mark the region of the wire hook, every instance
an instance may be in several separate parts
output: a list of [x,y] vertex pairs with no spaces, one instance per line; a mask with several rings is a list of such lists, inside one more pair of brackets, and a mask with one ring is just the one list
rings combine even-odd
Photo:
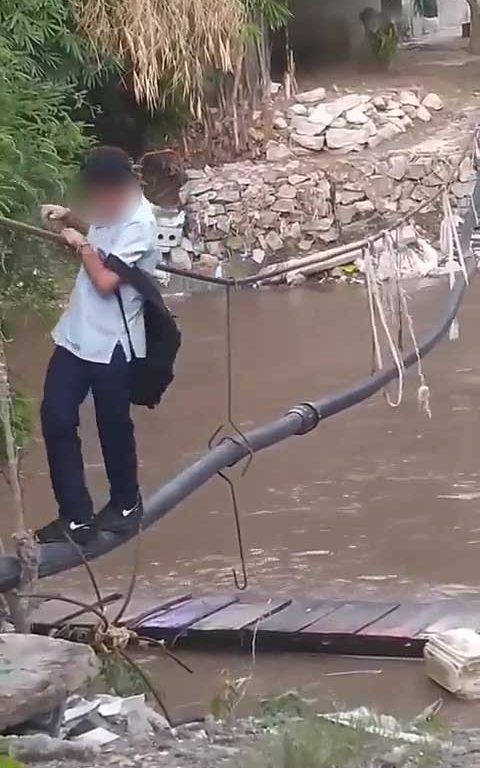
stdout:
[[234,515],[235,526],[241,566],[241,580],[240,580],[236,569],[232,567],[232,573],[235,586],[239,591],[245,591],[248,586],[248,577],[245,558],[243,542],[243,538],[240,521],[239,511],[235,487],[233,482],[227,475],[220,471],[217,474],[226,482],[229,487]]
[[[215,441],[227,424],[234,431],[236,436],[226,435],[217,444],[227,441],[233,442],[247,451],[246,462],[241,473],[242,477],[246,474],[253,458],[253,451],[246,437],[240,428],[235,422],[233,416],[233,392],[231,326],[231,285],[227,284],[225,288],[226,308],[226,355],[227,381],[226,404],[227,416],[226,421],[218,426],[208,441],[208,446],[211,451],[215,446]],[[240,577],[235,567],[231,569],[235,586],[240,592],[246,590],[248,585],[248,579],[239,510],[234,482],[223,472],[217,471],[219,476],[229,487],[235,524],[235,528],[241,565],[241,573]]]

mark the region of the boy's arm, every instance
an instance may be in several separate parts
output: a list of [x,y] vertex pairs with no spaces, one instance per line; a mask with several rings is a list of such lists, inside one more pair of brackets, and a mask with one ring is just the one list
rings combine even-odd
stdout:
[[107,268],[104,264],[100,254],[95,247],[90,244],[82,233],[75,229],[71,228],[64,228],[61,233],[67,244],[77,252],[90,279],[99,292],[106,295],[114,292],[119,287],[120,279],[115,273]]

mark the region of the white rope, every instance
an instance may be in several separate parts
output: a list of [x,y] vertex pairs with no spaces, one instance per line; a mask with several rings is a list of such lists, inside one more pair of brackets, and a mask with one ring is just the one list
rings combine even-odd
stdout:
[[417,393],[417,401],[420,409],[424,411],[428,418],[432,419],[432,414],[430,406],[430,389],[427,384],[423,369],[423,365],[418,344],[414,330],[413,320],[408,307],[408,297],[403,287],[400,287],[400,295],[404,314],[407,320],[408,327],[417,359],[417,370],[420,381]]
[[388,404],[394,408],[398,407],[401,403],[403,398],[404,384],[404,366],[401,354],[393,337],[386,318],[373,263],[372,255],[373,245],[371,242],[364,252],[365,262],[366,283],[375,359],[378,370],[383,370],[383,358],[377,323],[378,318],[385,335],[392,357],[398,373],[398,387],[397,396],[395,400],[391,398],[387,390],[385,390],[385,396]]
[[452,209],[448,191],[445,191],[445,202],[447,213],[449,220],[454,242],[457,250],[457,255],[461,270],[463,274],[466,285],[469,285],[469,278],[464,255],[459,236],[454,214]]
[[[375,363],[380,371],[383,367],[383,358],[378,325],[379,321],[386,337],[393,360],[398,372],[398,390],[397,399],[393,400],[385,389],[385,396],[388,403],[391,407],[398,407],[403,400],[405,371],[402,355],[394,339],[386,318],[375,271],[372,254],[372,246],[364,253],[367,291],[370,318],[375,358]],[[420,382],[417,393],[417,400],[420,409],[431,419],[432,415],[430,404],[430,389],[426,381],[418,343],[414,328],[413,319],[409,310],[407,293],[400,285],[398,281],[399,275],[398,254],[395,250],[392,237],[386,237],[384,243],[385,249],[383,253],[383,268],[385,272],[386,255],[390,261],[390,271],[391,279],[397,281],[397,288],[400,301],[399,311],[406,318],[409,332],[414,348],[417,360],[417,369]],[[393,309],[393,294],[391,291],[390,304]]]
[[[445,190],[443,196],[443,218],[440,229],[440,246],[442,254],[446,257],[449,280],[449,289],[454,290],[456,266],[454,248],[455,239],[454,237],[455,223],[454,221],[447,190]],[[449,340],[457,340],[459,337],[459,328],[458,319],[455,317],[450,326],[449,331]]]

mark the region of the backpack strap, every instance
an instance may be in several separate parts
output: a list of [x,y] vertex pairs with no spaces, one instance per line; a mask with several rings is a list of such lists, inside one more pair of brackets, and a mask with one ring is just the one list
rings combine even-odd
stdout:
[[136,359],[136,355],[133,346],[127,320],[123,302],[119,288],[115,292],[115,293],[119,306],[127,337],[132,360]]
[[148,300],[164,313],[168,313],[160,292],[153,278],[147,273],[136,266],[129,266],[119,258],[113,254],[109,254],[104,261],[104,265],[120,277],[123,282],[129,284],[134,288],[142,295],[144,299]]

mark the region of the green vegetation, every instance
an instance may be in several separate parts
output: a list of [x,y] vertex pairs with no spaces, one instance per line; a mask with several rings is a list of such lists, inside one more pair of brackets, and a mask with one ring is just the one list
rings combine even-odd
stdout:
[[369,32],[368,39],[373,58],[382,69],[388,69],[394,57],[398,47],[398,37],[396,28],[393,23],[389,23],[373,32]]
[[[0,214],[23,217],[29,215],[43,199],[61,195],[74,169],[79,154],[88,144],[83,124],[74,119],[73,112],[81,103],[82,98],[78,76],[84,59],[82,46],[75,44],[75,38],[68,28],[64,10],[58,10],[56,0],[4,0],[0,12]],[[12,237],[3,230],[0,234],[0,306],[4,312],[8,303],[25,299],[37,306],[44,294],[51,299],[51,280],[39,247]]]
[[[265,735],[246,757],[239,762],[239,768],[352,768],[356,766],[392,764],[399,766],[415,765],[419,768],[432,768],[438,764],[438,755],[440,743],[429,738],[433,734],[440,739],[444,733],[430,723],[423,723],[414,727],[410,724],[398,723],[398,739],[394,732],[389,739],[377,733],[382,727],[382,720],[373,713],[366,713],[365,719],[357,719],[352,726],[340,725],[318,716],[309,702],[301,698],[293,691],[264,702],[262,722],[265,729]],[[399,738],[402,730],[414,731],[421,739],[413,745]]]

